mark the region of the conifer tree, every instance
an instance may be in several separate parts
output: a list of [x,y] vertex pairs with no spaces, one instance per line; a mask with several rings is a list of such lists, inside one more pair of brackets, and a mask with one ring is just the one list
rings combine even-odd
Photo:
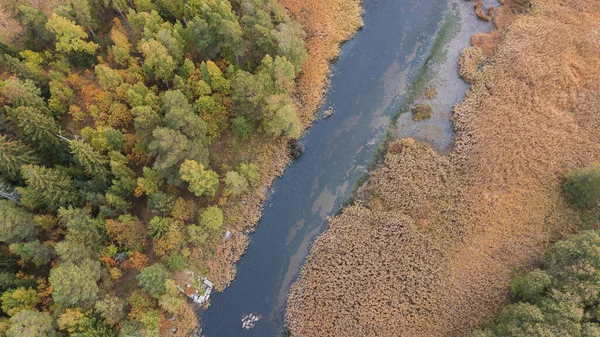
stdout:
[[0,135],[0,173],[7,178],[14,180],[18,178],[20,167],[27,164],[38,164],[39,159],[32,149],[18,140],[9,140],[7,136],[3,135]]
[[39,145],[40,148],[49,149],[58,145],[59,141],[57,135],[59,131],[56,121],[49,115],[33,107],[21,106],[17,108],[7,108],[7,111],[11,120],[18,126],[24,137],[27,141],[33,144]]
[[62,206],[68,205],[77,201],[78,199],[72,180],[67,174],[60,170],[55,168],[47,168],[43,166],[33,165],[24,165],[21,169],[21,174],[25,180],[26,184],[26,188],[18,188],[24,200],[27,197],[38,200],[49,209],[55,210]]
[[108,160],[88,144],[78,140],[72,140],[69,145],[72,153],[83,167],[88,175],[95,177],[101,180],[106,180],[109,171],[107,170]]

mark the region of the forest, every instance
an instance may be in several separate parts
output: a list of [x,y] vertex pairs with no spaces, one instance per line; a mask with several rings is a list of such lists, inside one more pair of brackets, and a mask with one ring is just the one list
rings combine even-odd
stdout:
[[296,79],[308,57],[305,32],[275,0],[71,0],[63,1],[1,0],[0,17],[3,21],[0,36],[0,306],[0,335],[10,337],[57,336],[188,336],[198,325],[194,311],[177,288],[176,275],[187,269],[217,277],[226,272],[214,262],[228,234],[227,222],[241,221],[246,203],[274,174],[265,172],[273,147],[283,148],[298,138],[306,124],[299,118]]

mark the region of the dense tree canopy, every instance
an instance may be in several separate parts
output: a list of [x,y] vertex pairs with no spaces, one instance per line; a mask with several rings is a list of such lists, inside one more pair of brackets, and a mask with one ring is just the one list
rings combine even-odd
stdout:
[[495,322],[473,335],[478,337],[497,336],[597,336],[600,331],[600,324],[598,315],[600,302],[598,295],[600,275],[600,235],[591,231],[576,236],[568,240],[555,243],[544,256],[542,269],[537,269],[513,279],[511,286],[512,303],[505,307]]
[[205,276],[220,278],[226,272],[215,266],[216,253],[227,225],[243,218],[239,197],[260,197],[261,172],[255,163],[272,155],[273,144],[285,144],[285,138],[298,138],[302,129],[297,113],[296,79],[306,58],[305,34],[275,0],[102,0],[31,1],[0,1],[4,18],[20,28],[9,41],[0,33],[0,181],[0,334],[12,337],[67,336],[164,336],[170,332],[171,317],[179,318],[186,304],[176,284],[177,274],[190,269]]

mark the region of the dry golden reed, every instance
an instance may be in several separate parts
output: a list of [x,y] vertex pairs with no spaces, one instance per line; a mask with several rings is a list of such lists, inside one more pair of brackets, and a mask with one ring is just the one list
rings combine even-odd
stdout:
[[487,46],[481,47],[490,60],[475,81],[464,101],[455,108],[454,120],[456,135],[454,151],[447,157],[441,157],[427,146],[411,140],[403,140],[392,144],[383,164],[369,181],[372,199],[347,208],[330,222],[330,227],[315,243],[298,281],[292,286],[286,318],[293,336],[463,336],[497,315],[506,301],[508,284],[513,273],[533,267],[550,241],[574,231],[575,215],[562,196],[561,181],[567,171],[600,161],[600,61],[600,2],[579,0],[521,0],[499,7],[493,22],[502,29],[486,36]]

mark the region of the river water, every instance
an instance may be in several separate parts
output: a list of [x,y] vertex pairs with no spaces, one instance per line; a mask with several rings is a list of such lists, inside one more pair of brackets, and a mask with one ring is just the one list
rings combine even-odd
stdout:
[[[412,74],[423,64],[429,46],[441,21],[449,8],[447,0],[363,0],[365,27],[342,47],[339,59],[332,67],[331,85],[321,113],[330,107],[336,112],[329,118],[317,122],[300,141],[306,146],[303,155],[286,169],[283,176],[274,182],[271,196],[266,202],[262,217],[255,231],[250,237],[251,241],[245,254],[237,265],[237,277],[223,293],[213,293],[210,307],[202,313],[203,336],[281,336],[284,328],[284,310],[288,291],[308,253],[312,241],[327,228],[327,217],[334,215],[349,197],[358,179],[365,173],[379,142],[385,133],[391,117],[399,108]],[[252,330],[241,329],[241,318],[248,313],[263,315]]]

